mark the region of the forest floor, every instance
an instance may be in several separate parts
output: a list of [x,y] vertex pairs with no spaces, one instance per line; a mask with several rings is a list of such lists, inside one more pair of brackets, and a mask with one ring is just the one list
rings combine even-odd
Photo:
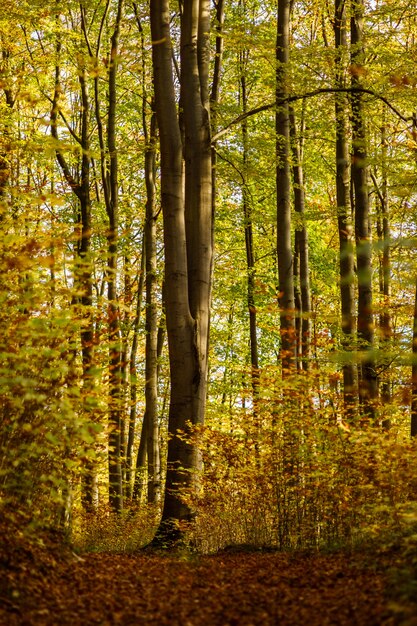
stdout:
[[417,626],[417,598],[410,598],[407,575],[398,550],[385,551],[339,552],[324,554],[266,552],[227,551],[211,556],[200,556],[180,553],[167,555],[145,552],[133,554],[88,553],[78,556],[68,549],[25,542],[22,538],[8,535],[0,545],[0,626],[29,626],[34,625],[57,626],[129,625],[176,626],[325,626],[330,625],[363,626],[386,625]]

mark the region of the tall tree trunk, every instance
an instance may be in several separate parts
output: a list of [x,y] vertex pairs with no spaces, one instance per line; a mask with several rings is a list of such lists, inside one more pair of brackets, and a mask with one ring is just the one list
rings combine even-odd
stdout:
[[297,223],[295,227],[295,244],[294,279],[296,283],[295,296],[295,307],[297,311],[296,329],[297,345],[297,365],[299,369],[307,371],[309,367],[311,340],[311,302],[309,268],[308,236],[305,221],[305,202],[304,179],[302,160],[302,151],[297,136],[294,110],[290,107],[290,128],[291,146],[293,161],[292,169],[293,173],[294,199],[294,208],[297,215]]
[[[373,353],[374,343],[374,327],[372,297],[372,258],[371,233],[368,192],[368,174],[365,117],[363,102],[363,94],[358,91],[353,91],[351,98],[352,106],[352,177],[354,193],[356,255],[358,279],[358,318],[357,327],[359,348],[362,354],[360,370],[359,397],[364,422],[375,419],[376,409],[375,405],[378,391],[375,364]],[[364,5],[362,0],[356,0],[352,7],[351,26],[351,62],[352,88],[360,87],[364,60],[363,37],[363,21]]]
[[[6,113],[2,121],[1,132],[0,157],[0,206],[5,202],[6,190],[10,175],[10,162],[9,158],[10,148],[10,129],[8,116],[12,114],[15,101],[12,91],[7,86],[3,86],[2,90],[4,93],[6,105]],[[3,49],[1,55],[2,57],[0,65],[0,76],[7,72],[10,53],[7,49]],[[7,85],[6,80],[5,85]]]
[[[258,350],[257,327],[257,316],[255,300],[255,272],[256,274],[253,237],[252,209],[250,196],[247,185],[248,153],[248,131],[247,120],[243,119],[241,128],[242,132],[243,165],[242,180],[242,197],[243,203],[244,225],[245,244],[247,267],[247,302],[249,318],[249,336],[252,392],[252,396],[255,418],[257,411],[257,404],[259,392],[259,367]],[[247,111],[247,104],[246,67],[249,54],[249,50],[245,49],[240,52],[239,67],[240,65],[240,92],[242,111],[244,115]]]
[[[146,362],[145,369],[145,412],[144,421],[146,422],[148,471],[148,503],[152,504],[158,500],[160,487],[160,462],[159,439],[158,410],[158,391],[157,387],[158,377],[157,369],[158,365],[157,348],[158,324],[157,282],[156,278],[157,266],[156,235],[156,218],[154,205],[155,187],[155,159],[156,123],[155,115],[152,113],[150,129],[145,155],[145,177],[147,192],[145,232],[146,282],[146,316],[145,325],[146,335],[145,358]],[[143,124],[146,126],[146,119]]]
[[146,335],[145,358],[145,411],[137,459],[137,482],[135,479],[135,497],[140,498],[142,489],[145,464],[147,459],[148,488],[147,493],[149,504],[157,502],[160,494],[160,457],[158,411],[158,324],[157,281],[156,277],[157,267],[156,234],[155,197],[156,143],[156,117],[152,98],[150,124],[148,129],[146,102],[149,98],[146,90],[145,59],[145,39],[139,13],[136,4],[134,4],[135,16],[141,39],[143,94],[143,106],[142,110],[143,130],[146,144],[145,155],[146,212],[144,234],[144,243],[146,286],[146,316],[145,325]]
[[291,236],[290,173],[290,128],[287,80],[289,56],[290,0],[278,0],[276,55],[277,64],[276,75],[276,100],[277,104],[276,119],[276,156],[277,160],[276,175],[277,209],[277,246],[279,289],[278,297],[280,313],[281,355],[283,374],[295,365],[296,354],[294,304],[293,262]]
[[[350,196],[349,157],[347,103],[346,96],[340,92],[335,98],[336,136],[336,184],[337,214],[339,241],[339,268],[342,324],[342,348],[349,353],[353,349],[355,331],[354,276],[354,243]],[[345,87],[344,78],[343,56],[347,48],[346,15],[346,5],[345,0],[335,0],[335,11],[334,28],[336,53],[335,82],[336,89]],[[357,375],[356,364],[351,360],[343,364],[343,393],[345,414],[348,421],[352,421],[356,413],[357,393]]]
[[414,305],[413,324],[412,353],[412,376],[411,380],[412,384],[411,419],[411,426],[410,433],[412,438],[417,437],[417,282],[416,280],[415,301]]
[[[217,110],[220,94],[221,74],[223,58],[224,44],[223,28],[224,24],[224,0],[218,0],[214,2],[215,8],[215,31],[216,35],[215,42],[215,52],[211,91],[210,98],[210,108],[211,128],[215,133],[217,126]],[[214,220],[216,208],[217,186],[217,155],[215,142],[213,142],[211,150],[212,168],[212,228],[214,228]]]
[[[379,317],[380,350],[390,350],[392,335],[392,327],[390,309],[391,287],[391,248],[390,243],[391,235],[390,231],[387,174],[387,148],[385,119],[381,125],[382,164],[382,180],[380,186],[375,175],[371,174],[372,179],[379,202],[379,210],[377,216],[377,230],[379,246],[379,290],[382,303],[382,308]],[[385,360],[382,354],[381,364],[384,369],[384,376],[380,385],[381,403],[385,405],[391,403],[391,383],[389,373],[389,356]],[[383,428],[387,429],[391,426],[389,418],[385,418],[382,423]]]
[[[415,295],[413,319],[412,353],[412,389],[411,412],[411,424],[410,433],[412,438],[417,437],[417,281],[416,279],[415,290]],[[415,142],[417,139],[417,114],[413,113],[413,138]]]
[[123,0],[119,0],[117,8],[116,22],[112,33],[108,77],[108,102],[107,147],[108,158],[104,183],[107,187],[107,198],[106,207],[109,223],[107,239],[108,245],[108,257],[107,276],[109,355],[109,453],[108,457],[109,473],[109,504],[117,512],[121,512],[123,507],[122,455],[123,405],[123,384],[121,356],[122,352],[120,324],[120,313],[117,294],[119,206],[118,157],[116,143],[116,116],[117,94],[116,80],[118,63],[118,46],[120,26],[122,14]]
[[138,277],[138,284],[136,296],[136,304],[132,330],[132,339],[129,358],[129,408],[128,435],[126,450],[126,497],[135,499],[134,488],[136,481],[136,474],[133,473],[133,452],[135,436],[137,415],[137,391],[138,387],[137,366],[137,356],[139,340],[139,327],[141,315],[143,290],[144,286],[145,264],[145,244],[143,235],[142,240],[142,251],[140,267]]
[[[140,502],[145,488],[145,477],[147,469],[148,447],[148,423],[149,413],[145,412],[142,424],[141,434],[137,453],[135,477],[133,493],[133,500]],[[157,349],[156,356],[157,366],[156,373],[158,384],[160,377],[160,361],[163,350],[165,335],[164,321],[160,319],[160,321],[157,333]],[[159,457],[159,474],[161,479],[161,473],[160,452],[158,449]],[[161,412],[164,414],[164,405]]]
[[[91,219],[90,174],[91,163],[90,156],[90,130],[89,126],[90,104],[87,86],[85,65],[82,63],[79,69],[79,79],[81,98],[81,131],[79,141],[82,151],[80,172],[77,181],[74,177],[59,145],[58,127],[59,99],[61,91],[59,59],[61,48],[61,42],[58,34],[56,50],[55,84],[50,117],[51,123],[51,134],[56,143],[56,158],[66,181],[78,199],[80,212],[77,222],[77,252],[75,274],[77,296],[73,298],[75,303],[80,303],[84,320],[81,333],[82,371],[84,405],[83,409],[85,417],[91,415],[91,423],[94,419],[91,410],[90,397],[94,390],[94,378],[92,372],[94,361],[94,325],[92,313],[93,293],[92,267],[89,257],[91,242]],[[90,512],[95,510],[98,505],[98,496],[96,470],[94,461],[87,460],[84,467],[82,485],[82,502],[84,509]]]
[[193,491],[197,488],[200,457],[197,446],[189,437],[191,427],[202,423],[204,419],[206,395],[209,319],[212,265],[212,181],[208,83],[209,53],[210,5],[209,0],[185,0],[181,4],[181,90],[182,127],[178,118],[172,63],[172,48],[170,34],[170,8],[168,0],[156,0],[151,3],[151,23],[156,111],[160,135],[162,208],[164,225],[166,315],[170,366],[171,390],[168,427],[169,433],[166,484],[162,518],[153,543],[166,546],[181,540],[185,530],[183,525],[193,519],[192,509],[182,496],[183,489]]
[[[110,41],[110,53],[108,61],[108,105],[107,128],[105,133],[101,112],[98,71],[94,79],[95,94],[95,111],[100,152],[102,188],[108,220],[107,243],[107,272],[109,365],[108,452],[109,492],[109,503],[113,510],[120,513],[123,508],[123,482],[122,467],[124,423],[123,416],[123,394],[122,342],[120,326],[120,313],[117,296],[118,228],[119,217],[118,158],[116,143],[116,117],[117,95],[116,79],[118,66],[118,44],[123,5],[123,0],[118,0],[114,29]],[[94,52],[89,39],[85,7],[81,2],[81,26],[90,57],[97,68],[100,51],[103,29],[107,19],[111,0],[107,0],[101,21]]]

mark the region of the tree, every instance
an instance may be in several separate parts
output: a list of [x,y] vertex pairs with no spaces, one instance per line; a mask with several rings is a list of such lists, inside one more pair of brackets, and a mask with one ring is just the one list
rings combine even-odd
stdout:
[[305,219],[305,192],[302,159],[302,150],[303,140],[297,137],[294,108],[290,107],[290,126],[291,148],[293,162],[292,166],[294,194],[294,207],[298,221],[295,228],[294,276],[295,282],[295,306],[297,313],[296,325],[297,349],[297,365],[300,370],[309,370],[311,335],[311,302],[309,268],[308,234]]
[[157,0],[151,4],[151,29],[152,33],[155,103],[160,139],[161,161],[161,194],[164,230],[165,256],[165,303],[170,365],[171,387],[168,429],[169,433],[166,482],[162,519],[154,541],[158,544],[170,544],[181,540],[184,531],[183,524],[192,520],[192,511],[181,495],[182,490],[195,489],[200,463],[197,445],[190,440],[191,428],[203,422],[206,398],[207,368],[212,262],[212,187],[209,92],[209,52],[210,6],[208,0],[186,0],[180,4],[180,100],[181,118],[178,114],[172,58],[173,49],[170,31],[171,14],[169,0]]
[[[85,403],[84,409],[87,414],[91,412],[89,399],[94,387],[94,378],[92,371],[94,364],[94,319],[92,311],[93,297],[93,287],[92,268],[90,254],[92,230],[91,217],[90,177],[91,169],[90,144],[90,100],[88,91],[86,66],[83,57],[79,58],[78,76],[81,102],[80,129],[79,135],[74,134],[81,150],[81,164],[75,178],[65,157],[62,149],[58,132],[58,119],[60,107],[60,97],[62,92],[61,79],[61,68],[62,32],[57,32],[56,49],[55,81],[50,118],[51,134],[55,142],[56,157],[65,180],[75,195],[79,205],[76,221],[76,256],[75,265],[76,295],[73,299],[73,303],[81,305],[84,322],[81,332],[81,343],[84,399]],[[98,502],[96,469],[93,460],[87,459],[85,468],[84,477],[83,503],[86,510],[91,511],[96,509]],[[59,14],[55,18],[59,21]]]
[[118,261],[119,199],[118,164],[118,153],[116,145],[116,123],[117,89],[116,80],[118,67],[119,39],[123,5],[123,0],[118,0],[113,31],[110,38],[110,51],[107,63],[107,89],[108,105],[106,131],[103,126],[98,75],[99,56],[104,25],[110,9],[110,1],[107,2],[100,25],[95,51],[90,43],[86,21],[86,8],[81,4],[81,25],[89,55],[96,69],[94,80],[95,113],[100,150],[101,182],[108,221],[107,244],[107,277],[109,356],[109,439],[108,460],[109,482],[109,502],[113,509],[119,513],[123,509],[122,456],[122,434],[123,428],[122,405],[123,396],[122,373],[122,353],[120,323],[120,315],[117,292]]
[[4,115],[4,121],[2,129],[2,144],[0,150],[0,202],[3,202],[6,194],[6,189],[10,174],[10,168],[9,157],[10,147],[8,144],[8,140],[10,136],[10,131],[9,127],[11,115],[15,101],[12,90],[7,82],[7,74],[9,73],[8,60],[10,55],[10,51],[4,45],[1,52],[2,56],[0,63],[0,76],[5,77],[3,89],[2,90],[5,98]]
[[[375,361],[373,354],[374,340],[374,326],[372,304],[372,262],[371,229],[369,209],[368,186],[368,170],[366,137],[365,114],[363,104],[363,95],[359,89],[354,89],[351,96],[352,108],[352,143],[353,147],[352,162],[352,179],[354,191],[355,229],[357,270],[358,276],[358,343],[363,355],[359,385],[359,399],[366,419],[374,419],[376,410],[375,403],[378,391]],[[352,87],[359,88],[363,71],[364,59],[363,25],[364,9],[363,0],[356,0],[353,5],[351,19],[351,63]]]
[[[336,190],[339,249],[340,295],[342,322],[341,327],[343,335],[342,345],[345,350],[351,351],[353,347],[355,328],[354,284],[354,247],[350,199],[349,152],[347,114],[347,103],[345,94],[337,93],[335,97],[336,143]],[[335,88],[344,88],[344,59],[347,49],[346,3],[342,0],[336,0],[335,5],[334,30],[335,42]],[[352,361],[343,363],[343,389],[344,403],[347,419],[353,419],[355,412],[355,405],[357,397],[357,376],[355,363]]]
[[[379,318],[380,345],[382,350],[389,352],[391,346],[392,332],[392,325],[390,308],[392,268],[391,263],[391,239],[389,215],[389,205],[387,171],[387,145],[385,120],[386,112],[384,107],[381,129],[381,184],[379,185],[375,173],[371,172],[371,177],[378,200],[378,208],[376,221],[379,253],[379,290],[382,308]],[[384,370],[384,376],[380,386],[381,404],[386,405],[391,402],[391,383],[389,377],[389,357],[378,364]],[[390,428],[390,420],[386,419],[381,423],[384,428]]]
[[[254,245],[253,238],[253,224],[251,200],[247,182],[248,174],[248,124],[245,118],[241,124],[242,138],[242,204],[244,220],[244,229],[247,271],[247,305],[249,317],[249,333],[250,355],[252,390],[252,399],[254,406],[254,414],[256,417],[259,391],[259,366],[257,328],[257,317],[255,297],[255,278],[256,274]],[[247,74],[248,70],[248,61],[250,53],[248,49],[244,47],[239,53],[239,76],[240,82],[239,97],[242,108],[242,113],[246,113],[248,106]],[[246,7],[243,2],[242,9]]]
[[[122,432],[123,428],[122,405],[123,395],[121,334],[120,327],[120,314],[117,295],[117,267],[118,255],[119,205],[118,154],[116,144],[116,122],[117,88],[116,81],[118,65],[120,27],[122,18],[123,0],[118,0],[113,32],[111,36],[111,44],[108,65],[108,108],[107,131],[107,155],[101,154],[102,182],[109,225],[107,237],[108,249],[107,279],[108,291],[108,323],[109,345],[109,396],[110,400],[109,413],[109,450],[108,454],[109,472],[109,503],[119,513],[123,508],[122,457]],[[104,142],[102,136],[100,142],[101,149]],[[100,116],[98,108],[96,103],[96,111]],[[101,128],[98,119],[98,128]]]
[[295,337],[293,261],[291,237],[290,170],[290,122],[288,96],[288,79],[290,20],[290,0],[278,0],[276,55],[277,66],[276,73],[276,156],[277,160],[276,173],[277,215],[277,246],[279,289],[278,297],[280,313],[281,347],[283,374],[295,364]]
[[412,356],[413,360],[412,365],[412,373],[411,377],[412,383],[412,391],[411,414],[411,424],[410,433],[412,438],[417,437],[417,282],[416,284],[415,302],[414,306],[413,321],[412,350]]

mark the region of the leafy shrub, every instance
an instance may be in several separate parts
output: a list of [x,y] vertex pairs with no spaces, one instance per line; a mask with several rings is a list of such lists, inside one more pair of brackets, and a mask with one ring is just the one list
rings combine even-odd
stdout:
[[145,506],[137,510],[126,510],[121,515],[113,512],[107,507],[101,507],[93,514],[82,514],[75,525],[73,532],[73,544],[76,550],[83,552],[99,552],[128,553],[133,552],[143,547],[152,540],[157,526],[159,511],[156,507]]
[[262,546],[275,546],[280,549],[316,549],[327,546],[349,546],[376,538],[382,540],[406,530],[404,511],[417,497],[417,457],[414,443],[409,441],[407,436],[393,430],[387,433],[378,429],[346,428],[334,420],[330,411],[316,411],[313,406],[304,406],[302,413],[287,401],[280,406],[263,407],[258,417],[258,424],[240,420],[232,432],[209,426],[197,434],[203,446],[204,471],[200,496],[193,502],[198,514],[194,531],[196,543],[203,552],[215,551],[229,544],[248,544]]

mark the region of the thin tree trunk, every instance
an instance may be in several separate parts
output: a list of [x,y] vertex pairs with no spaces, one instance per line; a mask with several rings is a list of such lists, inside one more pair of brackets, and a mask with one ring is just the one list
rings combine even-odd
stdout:
[[[411,413],[411,424],[410,433],[412,438],[417,437],[417,279],[416,281],[413,320],[412,358],[412,390]],[[417,114],[413,114],[413,138],[415,142],[417,139]]]
[[148,446],[148,417],[145,412],[143,419],[136,460],[135,477],[133,491],[133,500],[140,503],[146,484],[147,456]]
[[[363,356],[361,360],[361,373],[359,387],[359,399],[362,410],[364,423],[375,418],[376,410],[375,405],[378,391],[375,364],[373,353],[374,343],[374,327],[372,297],[372,256],[369,205],[368,194],[368,175],[365,118],[362,93],[355,91],[351,95],[352,109],[352,178],[354,190],[355,224],[356,253],[358,280],[358,344]],[[359,87],[364,59],[363,38],[363,20],[364,6],[362,0],[356,0],[352,8],[351,25],[351,59],[352,87]]]
[[[252,396],[254,411],[254,416],[256,419],[257,411],[257,405],[259,393],[259,365],[258,350],[257,327],[257,315],[255,299],[255,277],[256,271],[255,264],[251,199],[247,186],[248,150],[248,134],[247,119],[242,121],[242,142],[243,156],[242,191],[244,222],[245,245],[247,266],[247,302],[249,318],[249,338],[251,370]],[[249,54],[249,50],[245,49],[240,52],[239,67],[240,65],[240,92],[242,109],[242,113],[246,113],[247,109],[246,67]]]
[[[133,496],[134,501],[141,501],[142,496],[145,486],[145,480],[147,467],[148,441],[148,415],[145,410],[142,427],[136,462],[136,466]],[[156,355],[157,363],[157,383],[159,383],[160,375],[160,362],[163,350],[165,334],[164,320],[160,320],[160,322],[157,333],[157,351]],[[160,460],[159,456],[159,473],[162,473]],[[161,413],[164,414],[164,407],[163,405]]]
[[412,438],[417,437],[417,282],[416,280],[415,302],[414,306],[413,323],[412,357],[412,390],[411,413],[411,426],[410,433]]
[[[382,302],[382,308],[379,318],[379,324],[380,346],[381,352],[390,349],[392,336],[391,315],[389,310],[391,294],[391,272],[390,231],[387,184],[386,155],[386,131],[384,123],[381,130],[382,154],[382,183],[380,188],[375,175],[371,174],[372,179],[379,202],[379,211],[377,217],[377,232],[379,244],[379,289]],[[389,356],[385,359],[383,353],[380,364],[384,369],[384,376],[380,386],[380,397],[382,405],[388,405],[391,401],[391,383],[389,373]],[[390,428],[390,422],[389,418],[385,418],[382,422],[382,427],[386,429]]]
[[145,329],[146,333],[145,397],[145,415],[144,420],[147,426],[148,491],[148,503],[153,504],[158,500],[160,487],[160,456],[159,445],[157,363],[158,308],[156,291],[157,285],[156,277],[157,265],[156,240],[156,218],[154,205],[155,187],[155,159],[156,123],[156,116],[152,113],[150,128],[150,134],[147,138],[147,145],[145,155],[145,177],[147,192],[145,232],[146,282],[146,314]]
[[[133,323],[133,332],[129,362],[130,407],[129,415],[128,436],[126,455],[126,495],[129,499],[132,494],[133,500],[137,499],[137,495],[138,491],[136,487],[138,467],[136,465],[136,471],[133,475],[133,451],[137,414],[137,393],[138,383],[136,367],[136,363],[139,339],[139,326],[141,314],[145,271],[145,243],[143,234],[142,241],[142,248],[141,263],[139,272],[137,293],[136,298],[136,306],[135,317]],[[132,478],[133,476],[133,489],[132,488]]]
[[[140,497],[145,462],[147,458],[148,488],[147,493],[149,505],[159,501],[160,491],[160,454],[158,412],[158,322],[157,285],[156,275],[157,269],[155,196],[156,140],[156,119],[153,99],[151,106],[150,128],[148,128],[146,103],[148,99],[146,89],[145,62],[145,40],[141,22],[136,4],[134,4],[136,20],[141,37],[141,45],[143,72],[143,106],[142,110],[143,128],[146,143],[145,154],[145,180],[147,197],[144,236],[145,270],[146,276],[146,313],[145,328],[146,334],[145,357],[145,411],[137,461],[138,481],[135,492]],[[145,447],[142,437],[147,442]]]
[[[221,74],[223,58],[224,44],[223,28],[224,24],[224,0],[218,0],[214,2],[215,10],[215,34],[216,32],[214,64],[210,99],[210,112],[212,128],[215,132],[217,124],[217,108],[219,99],[221,78]],[[212,209],[214,215],[215,205],[216,173],[216,153],[215,146],[213,143],[212,148],[212,161],[213,175],[212,190],[213,188],[212,198],[214,203]]]
[[122,352],[120,324],[120,314],[117,295],[118,229],[119,213],[118,162],[116,142],[116,116],[117,94],[116,80],[118,61],[118,44],[121,18],[122,14],[123,0],[119,0],[117,10],[116,20],[111,40],[111,44],[108,77],[108,98],[109,102],[107,130],[108,169],[106,173],[106,182],[108,193],[108,202],[106,206],[109,223],[107,239],[108,243],[108,264],[107,269],[108,303],[109,363],[109,455],[108,459],[109,469],[109,504],[117,512],[121,512],[123,507],[122,455],[123,407],[123,385],[121,356]]
[[[61,43],[58,35],[56,49],[55,86],[50,117],[51,123],[51,135],[57,143],[56,152],[56,158],[66,181],[78,199],[80,211],[77,227],[77,252],[75,278],[78,295],[74,298],[74,302],[80,303],[84,320],[81,332],[82,372],[84,405],[83,409],[85,416],[91,415],[91,421],[93,422],[89,400],[94,390],[94,378],[91,371],[94,363],[94,326],[92,314],[93,292],[92,269],[89,257],[91,238],[90,159],[89,123],[90,105],[86,80],[86,70],[83,64],[79,69],[79,80],[82,106],[81,111],[81,123],[80,144],[82,151],[80,172],[78,181],[72,176],[70,168],[58,144],[59,140],[58,129],[59,98],[61,92],[59,59],[61,48]],[[84,467],[82,483],[82,503],[85,510],[91,512],[97,509],[98,503],[98,497],[96,469],[93,461],[87,460]]]
[[[1,129],[2,138],[0,152],[0,205],[5,203],[6,191],[11,172],[9,155],[10,151],[9,141],[10,129],[8,122],[7,116],[12,114],[15,100],[11,90],[5,86],[3,86],[3,91],[5,96],[6,106],[6,114],[4,115],[5,119]],[[10,53],[4,49],[2,51],[2,62],[1,66],[2,70],[7,69]]]
[[[297,215],[297,223],[295,227],[295,256],[297,260],[297,271],[295,271],[296,264],[294,259],[294,279],[298,283],[295,292],[295,307],[297,311],[296,329],[297,343],[299,347],[297,351],[297,365],[299,369],[307,371],[309,367],[309,363],[311,347],[311,299],[310,290],[308,236],[305,221],[305,203],[304,180],[302,161],[302,154],[297,137],[294,111],[290,107],[290,133],[293,162],[292,168],[293,174],[294,198],[294,208]],[[298,285],[299,287],[299,297],[297,297]]]
[[276,175],[277,207],[277,246],[279,289],[278,297],[280,313],[281,356],[283,375],[295,365],[296,355],[294,304],[293,261],[291,237],[290,172],[290,131],[289,108],[288,102],[283,102],[288,95],[287,78],[289,54],[290,0],[278,0],[276,56],[277,63],[276,76],[276,101],[280,102],[276,112],[276,156],[277,160]]
[[[123,399],[122,342],[120,326],[120,314],[117,297],[118,227],[119,218],[118,213],[119,196],[118,181],[118,157],[116,145],[116,117],[117,95],[116,79],[118,64],[118,44],[123,4],[123,0],[118,0],[114,29],[111,37],[110,56],[108,62],[108,112],[106,138],[100,107],[99,81],[97,72],[94,82],[95,92],[95,111],[101,161],[101,173],[103,193],[108,220],[107,245],[107,271],[109,366],[108,447],[109,503],[113,510],[120,513],[123,508],[123,483],[122,466],[124,425],[123,414]],[[100,52],[103,29],[109,12],[110,0],[107,0],[98,33],[95,52],[90,44],[88,29],[86,22],[86,8],[81,4],[81,25],[90,57],[97,66]]]
[[[342,324],[342,348],[348,352],[353,351],[355,328],[354,283],[355,279],[354,270],[354,242],[351,212],[349,165],[350,160],[348,138],[347,101],[345,94],[336,94],[335,101],[336,133],[336,182],[337,214],[339,241],[339,266]],[[343,58],[347,45],[346,18],[346,5],[345,0],[335,0],[335,16],[334,25],[336,56],[336,77],[335,82],[336,88],[344,87],[344,77]],[[357,374],[356,365],[352,360],[343,364],[343,393],[345,414],[348,421],[352,421],[356,415],[357,392]]]

